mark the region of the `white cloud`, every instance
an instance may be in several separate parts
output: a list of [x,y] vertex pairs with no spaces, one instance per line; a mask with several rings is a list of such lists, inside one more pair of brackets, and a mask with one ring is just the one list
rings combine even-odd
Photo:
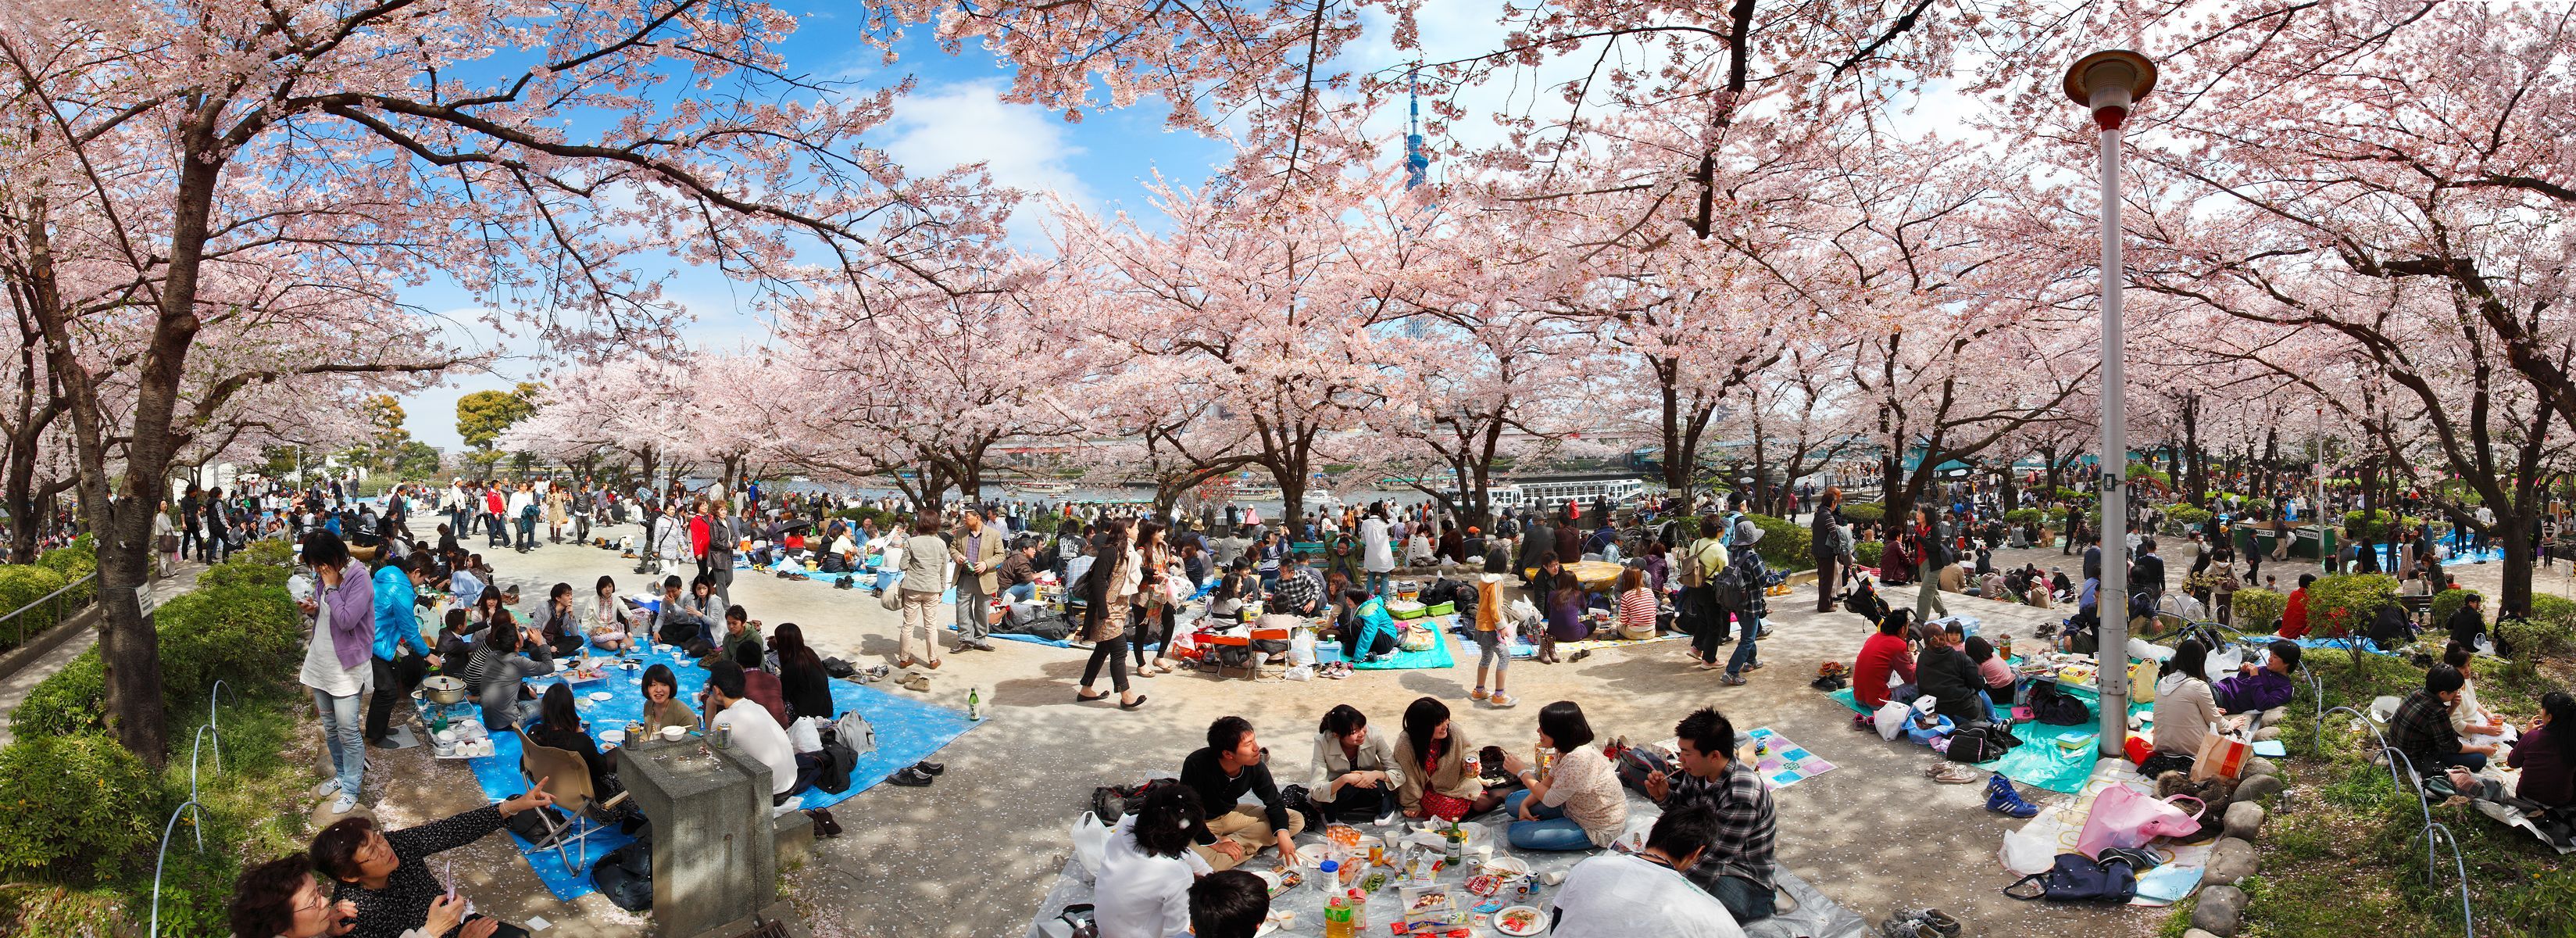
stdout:
[[[884,149],[913,175],[931,175],[965,164],[984,163],[995,185],[1025,190],[1033,195],[1050,191],[1079,205],[1098,205],[1098,198],[1068,164],[1069,159],[1087,151],[1071,142],[1068,127],[1061,117],[1031,106],[1002,103],[999,81],[983,80],[925,87],[898,102],[891,124],[894,134]],[[1040,212],[1030,203],[1014,216],[1016,234],[1025,239],[1036,237]]]

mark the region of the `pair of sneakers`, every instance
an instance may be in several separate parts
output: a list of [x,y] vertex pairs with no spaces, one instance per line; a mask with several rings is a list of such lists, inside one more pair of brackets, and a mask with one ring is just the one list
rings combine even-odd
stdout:
[[1888,938],[1955,938],[1964,930],[1959,922],[1937,909],[1901,910],[1881,924],[1881,933]]
[[932,784],[933,778],[944,773],[945,769],[944,764],[926,761],[922,761],[901,770],[889,779],[893,784],[906,787],[926,787]]

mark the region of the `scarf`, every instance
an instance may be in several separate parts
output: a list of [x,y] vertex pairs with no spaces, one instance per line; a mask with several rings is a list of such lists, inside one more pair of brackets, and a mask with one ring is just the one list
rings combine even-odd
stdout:
[[374,644],[373,584],[362,565],[352,561],[342,572],[338,587],[323,587],[335,653],[342,669],[353,669],[366,662]]

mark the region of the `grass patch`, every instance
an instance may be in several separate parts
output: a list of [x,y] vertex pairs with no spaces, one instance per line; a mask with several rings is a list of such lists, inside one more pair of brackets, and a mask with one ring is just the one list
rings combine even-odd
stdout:
[[[2318,737],[2315,696],[2301,680],[2280,737],[2292,755],[2280,761],[2289,788],[2268,819],[2260,842],[2261,874],[2242,885],[2249,897],[2240,935],[2249,938],[2340,938],[2359,934],[2429,936],[2461,934],[2460,878],[2448,851],[2440,851],[2436,873],[2428,882],[2422,830],[2426,812],[2411,792],[2396,791],[2385,768],[2371,763],[2377,743],[2343,714],[2329,719]],[[2480,938],[2569,938],[2576,935],[2576,867],[2524,831],[2499,824],[2470,808],[2434,806],[2430,815],[2458,837]],[[2322,678],[2327,704],[2365,707],[2374,696],[2402,696],[2422,684],[2422,671],[2403,660],[2319,649],[2308,652],[2307,665]],[[2537,695],[2558,685],[2543,676],[2513,677],[2487,661],[2475,673],[2483,705],[2524,724],[2536,711]],[[2190,905],[2181,903],[2159,927],[2159,934],[2178,935],[2188,925]]]

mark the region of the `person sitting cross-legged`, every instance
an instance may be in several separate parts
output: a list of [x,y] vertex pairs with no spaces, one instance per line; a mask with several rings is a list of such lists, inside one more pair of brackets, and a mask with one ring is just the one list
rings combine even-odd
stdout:
[[1667,819],[1678,810],[1707,809],[1713,819],[1696,862],[1673,867],[1724,906],[1732,922],[1745,923],[1775,914],[1774,847],[1776,817],[1772,800],[1754,767],[1734,758],[1735,730],[1730,720],[1711,707],[1689,713],[1676,726],[1678,772],[1658,771],[1645,776],[1642,787],[1649,798],[1664,806]]
[[1508,795],[1502,808],[1514,819],[1507,830],[1510,843],[1515,849],[1562,851],[1595,849],[1608,846],[1621,832],[1628,816],[1625,795],[1615,771],[1599,748],[1589,745],[1595,738],[1578,703],[1560,700],[1543,707],[1538,716],[1538,745],[1561,753],[1544,777],[1517,754],[1506,751],[1503,766],[1523,781],[1525,789]]
[[1270,897],[1268,883],[1256,875],[1240,870],[1227,870],[1199,877],[1188,889],[1190,933],[1195,938],[1256,938],[1268,916]]
[[[1192,830],[1196,853],[1215,870],[1231,869],[1249,859],[1276,841],[1283,868],[1293,865],[1297,854],[1292,838],[1304,828],[1303,814],[1287,808],[1267,764],[1268,753],[1259,746],[1250,722],[1236,715],[1216,719],[1208,729],[1205,746],[1185,758],[1178,780],[1198,793],[1200,803],[1218,812]],[[1257,796],[1258,807],[1238,804],[1247,793]]]

